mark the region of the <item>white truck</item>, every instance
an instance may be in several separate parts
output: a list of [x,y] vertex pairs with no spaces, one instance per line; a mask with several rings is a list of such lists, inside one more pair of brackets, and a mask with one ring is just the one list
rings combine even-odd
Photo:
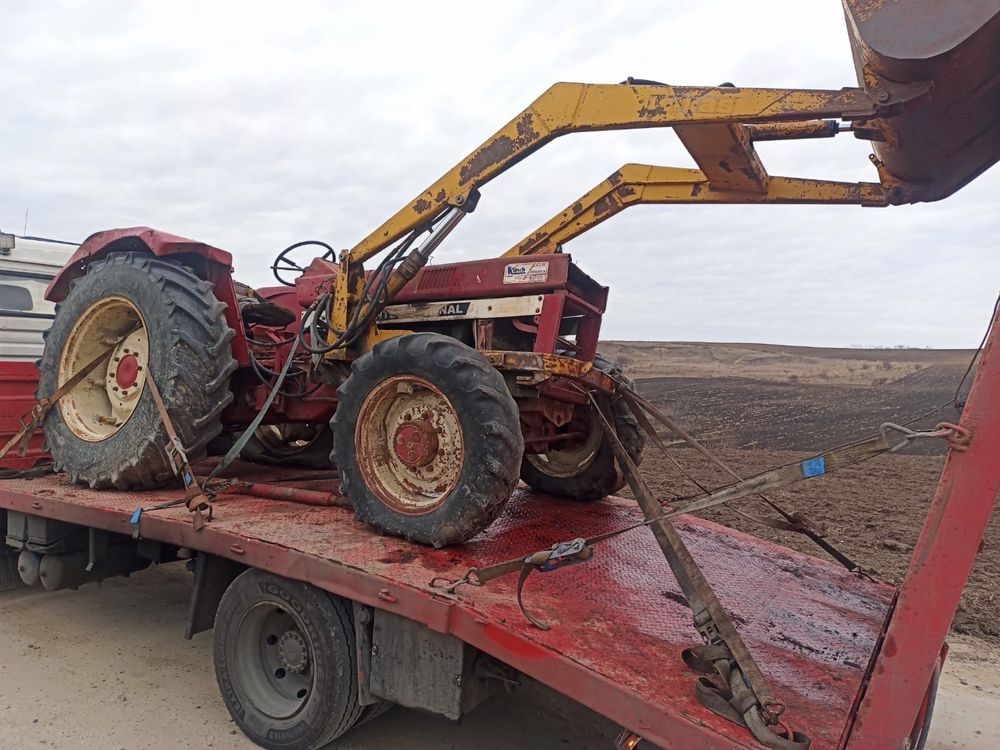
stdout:
[[42,333],[50,327],[54,315],[53,304],[44,299],[44,292],[49,282],[68,260],[78,246],[74,243],[31,237],[24,237],[0,233],[0,361],[34,361],[41,356],[43,345]]

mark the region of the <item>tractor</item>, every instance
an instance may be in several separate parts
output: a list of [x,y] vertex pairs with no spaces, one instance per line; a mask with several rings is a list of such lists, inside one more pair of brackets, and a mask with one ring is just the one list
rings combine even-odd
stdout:
[[[352,502],[358,519],[383,532],[437,547],[467,541],[498,517],[519,480],[542,492],[588,503],[620,490],[625,482],[610,441],[618,439],[638,465],[647,437],[622,392],[631,386],[618,365],[601,357],[597,350],[608,290],[581,270],[564,251],[565,243],[634,204],[841,204],[877,207],[944,199],[998,159],[997,12],[994,4],[969,1],[945,14],[968,23],[927,23],[943,6],[924,0],[904,9],[892,3],[844,0],[859,85],[836,90],[744,88],[731,85],[687,87],[631,78],[619,84],[556,83],[486,141],[354,246],[338,253],[322,241],[299,242],[282,252],[271,266],[279,285],[254,290],[233,280],[233,255],[210,245],[143,227],[98,232],[86,240],[46,291],[57,312],[40,361],[39,398],[47,398],[102,352],[111,350],[104,363],[62,396],[44,421],[44,433],[56,467],[90,488],[146,489],[175,481],[178,451],[194,461],[228,434],[251,460],[337,469],[341,494]],[[581,131],[672,127],[698,168],[627,164],[497,258],[428,266],[432,253],[479,204],[481,187],[557,137]],[[769,175],[754,146],[759,141],[835,137],[844,133],[872,142],[877,182],[849,182]],[[169,438],[150,380],[161,393],[177,439]]]

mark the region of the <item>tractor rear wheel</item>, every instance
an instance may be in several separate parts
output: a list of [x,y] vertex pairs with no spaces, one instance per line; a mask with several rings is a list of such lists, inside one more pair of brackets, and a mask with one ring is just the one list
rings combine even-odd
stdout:
[[[542,492],[587,502],[599,500],[620,490],[627,482],[619,469],[612,446],[599,417],[592,409],[582,404],[573,419],[566,427],[567,431],[583,432],[586,436],[577,441],[541,454],[526,453],[521,464],[521,478],[530,486]],[[617,434],[627,453],[638,466],[641,461],[647,439],[627,401],[621,397],[612,399],[611,409]],[[632,382],[624,377],[620,365],[597,355],[593,367],[631,386]]]
[[236,366],[229,343],[234,334],[225,322],[225,306],[214,296],[211,285],[180,264],[137,253],[113,253],[89,266],[85,275],[75,280],[67,297],[57,305],[52,328],[45,334],[45,347],[40,363],[39,397],[50,397],[58,387],[109,347],[116,347],[109,358],[56,403],[44,423],[44,434],[56,468],[68,472],[73,481],[95,488],[153,488],[171,480],[174,474],[165,450],[167,435],[146,379],[152,374],[189,459],[202,457],[207,443],[222,431],[220,413],[232,399],[228,378]]
[[393,338],[381,343],[354,363],[350,377],[338,390],[339,404],[332,420],[334,443],[331,460],[340,470],[342,494],[353,502],[358,519],[386,533],[437,547],[462,542],[484,529],[498,516],[516,484],[523,443],[517,407],[501,374],[477,351],[446,335],[418,333]]

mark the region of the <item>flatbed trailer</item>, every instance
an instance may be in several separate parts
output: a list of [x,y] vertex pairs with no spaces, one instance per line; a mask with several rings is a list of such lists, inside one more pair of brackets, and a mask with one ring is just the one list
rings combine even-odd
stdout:
[[[363,704],[379,697],[457,718],[498,685],[509,684],[520,673],[547,685],[662,748],[725,750],[760,748],[746,729],[716,716],[696,700],[695,674],[683,664],[680,653],[698,639],[685,601],[649,531],[641,527],[600,547],[588,563],[529,578],[525,590],[526,608],[552,627],[544,631],[528,622],[517,607],[514,575],[482,586],[441,587],[440,580],[457,581],[470,569],[549,547],[555,542],[598,534],[642,519],[634,502],[618,498],[584,505],[519,489],[501,520],[464,545],[435,550],[374,533],[340,505],[302,505],[301,499],[336,498],[336,480],[314,479],[295,470],[236,463],[229,471],[244,481],[285,488],[265,497],[235,491],[216,498],[214,519],[196,531],[184,506],[148,510],[180,495],[175,489],[150,492],[95,491],[76,486],[60,475],[0,481],[0,507],[8,517],[8,541],[20,520],[45,519],[89,531],[91,558],[107,548],[107,540],[141,539],[143,554],[157,559],[196,558],[189,635],[211,628],[222,592],[237,573],[250,567],[322,589],[352,603],[358,659],[358,691]],[[945,639],[1000,488],[1000,360],[995,320],[960,422],[965,438],[953,444],[904,583],[898,588],[708,521],[684,515],[676,524],[782,701],[789,726],[810,736],[813,750],[893,750],[913,747],[929,707],[946,650]],[[135,522],[137,506],[148,509]]]

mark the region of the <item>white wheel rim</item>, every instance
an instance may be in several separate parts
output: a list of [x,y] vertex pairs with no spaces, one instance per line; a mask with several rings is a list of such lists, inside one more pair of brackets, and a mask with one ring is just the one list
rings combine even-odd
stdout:
[[135,305],[124,297],[108,296],[91,305],[77,320],[67,339],[58,365],[57,382],[60,387],[138,323],[142,325],[117,344],[106,365],[97,367],[59,401],[59,410],[65,424],[75,436],[89,442],[99,442],[114,436],[133,415],[143,393],[148,370],[149,352],[148,334],[142,317]]
[[418,515],[430,513],[444,503],[457,484],[463,468],[465,455],[463,433],[457,412],[444,394],[428,380],[412,375],[401,375],[386,379],[373,388],[362,405],[355,428],[355,446],[360,470],[368,488],[387,506],[400,513]]

